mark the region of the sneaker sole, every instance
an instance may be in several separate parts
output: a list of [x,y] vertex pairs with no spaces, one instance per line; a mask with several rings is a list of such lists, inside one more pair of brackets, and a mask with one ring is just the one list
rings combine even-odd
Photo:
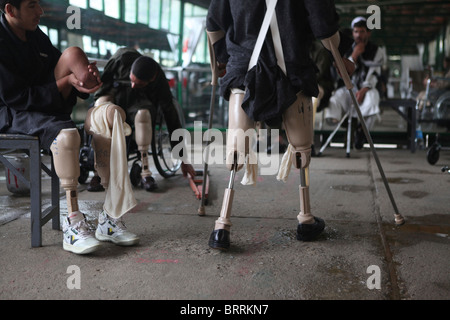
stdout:
[[136,244],[139,242],[139,238],[137,238],[125,241],[120,241],[115,238],[111,236],[107,236],[96,232],[95,235],[96,239],[100,241],[104,241],[111,242],[117,245],[122,246],[131,246]]
[[83,255],[84,254],[88,254],[94,252],[100,248],[101,246],[100,242],[98,245],[87,247],[79,247],[63,242],[63,249],[70,252],[77,254]]

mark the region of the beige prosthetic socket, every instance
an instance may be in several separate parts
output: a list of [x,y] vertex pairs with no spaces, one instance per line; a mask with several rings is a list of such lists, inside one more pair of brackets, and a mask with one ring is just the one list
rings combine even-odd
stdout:
[[135,138],[138,148],[141,154],[142,168],[141,176],[144,177],[151,176],[151,171],[149,170],[148,155],[148,151],[150,147],[152,140],[152,128],[151,117],[150,112],[146,109],[142,109],[137,112],[135,119]]
[[292,147],[293,151],[293,157],[296,168],[300,169],[300,184],[299,188],[300,198],[300,212],[297,218],[300,223],[313,223],[314,219],[310,209],[309,184],[309,167],[311,156],[311,146],[313,142],[313,112],[312,99],[300,93],[297,96],[297,101],[287,109],[283,115],[283,122],[288,140]]
[[[99,134],[96,134],[90,131],[91,125],[91,116],[92,108],[88,110],[85,122],[85,129],[88,134],[92,135],[92,145],[95,151],[94,156],[95,163],[94,167],[101,179],[101,183],[106,190],[109,186],[110,170],[111,137],[110,139]],[[115,110],[118,110],[122,118],[125,119],[126,115],[124,110],[118,106],[111,103],[108,107],[106,113],[107,123],[110,129],[112,129],[114,122],[114,116]]]
[[255,122],[249,118],[241,106],[243,101],[245,92],[238,89],[232,89],[232,93],[230,94],[229,105],[229,121],[227,135],[226,158],[227,169],[232,170],[234,167],[237,171],[241,170],[244,165],[246,156],[248,155],[251,142],[251,136],[247,135],[250,132],[249,129],[255,129]]
[[79,211],[78,204],[77,193],[78,179],[80,175],[79,157],[79,153],[81,141],[77,128],[65,129],[61,130],[50,148],[52,152],[55,168],[55,170],[61,182],[61,186],[65,189],[69,216],[71,213]]

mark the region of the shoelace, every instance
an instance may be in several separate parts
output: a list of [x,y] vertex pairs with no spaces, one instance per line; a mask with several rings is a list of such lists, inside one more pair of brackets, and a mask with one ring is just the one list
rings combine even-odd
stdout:
[[119,218],[120,219],[116,219],[109,217],[108,218],[112,223],[114,225],[117,227],[117,231],[115,232],[122,232],[127,230],[127,228],[123,220]]
[[78,231],[78,235],[81,239],[85,239],[89,237],[92,237],[92,225],[84,219],[83,219],[73,226],[71,227],[74,229]]

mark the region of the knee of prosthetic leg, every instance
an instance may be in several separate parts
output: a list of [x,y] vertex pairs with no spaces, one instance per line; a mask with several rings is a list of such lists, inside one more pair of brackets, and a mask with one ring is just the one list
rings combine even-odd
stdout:
[[77,129],[62,129],[52,144],[51,149],[53,155],[55,170],[61,182],[62,187],[67,190],[72,190],[77,188],[78,184],[78,179],[80,175],[79,154],[81,140]]
[[249,153],[250,147],[252,143],[256,138],[256,131],[252,130],[234,129],[229,129],[227,137],[226,159],[226,163],[227,167],[230,171],[234,169],[236,172],[242,169],[245,163],[246,158]]
[[138,151],[146,151],[149,149],[152,139],[152,129],[151,116],[149,110],[145,109],[140,109],[137,113],[135,117],[135,139],[138,146]]
[[119,113],[123,123],[124,121],[125,123],[126,115],[126,114],[124,110],[120,107],[114,104],[110,104],[107,109],[106,113],[108,125],[112,130],[114,123],[114,119],[115,111],[117,110]]
[[311,158],[311,153],[312,151],[310,147],[309,149],[297,150],[295,147],[293,151],[294,160],[294,164],[297,169],[304,169],[308,167],[309,167],[310,162]]
[[245,153],[234,150],[229,150],[228,152],[227,150],[226,161],[226,165],[229,170],[238,172],[239,171],[243,168],[245,161]]
[[[107,106],[106,111],[106,115],[107,123],[109,128],[112,129],[114,124],[114,118],[115,110],[117,110],[118,111],[123,122],[125,122],[126,116],[126,114],[124,110],[120,107],[112,103],[111,103]],[[91,114],[94,108],[90,108],[87,113],[84,126],[85,131],[89,134],[93,134],[90,130],[91,126]]]

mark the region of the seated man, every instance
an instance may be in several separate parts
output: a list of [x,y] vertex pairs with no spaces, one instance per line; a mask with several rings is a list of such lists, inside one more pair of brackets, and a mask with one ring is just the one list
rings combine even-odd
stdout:
[[[0,0],[0,8],[2,12],[0,19],[0,133],[6,133],[39,136],[41,148],[51,151],[54,161],[55,170],[66,193],[68,213],[67,218],[63,220],[63,249],[79,254],[89,253],[99,249],[100,243],[91,232],[83,213],[79,211],[77,187],[80,172],[79,161],[80,136],[71,117],[72,109],[76,102],[77,95],[85,97],[97,90],[102,84],[95,63],[90,64],[85,54],[81,49],[74,47],[69,48],[62,53],[53,46],[48,37],[37,27],[43,11],[38,2],[33,0]],[[97,231],[98,235],[106,235],[100,240],[126,240],[123,244],[134,244],[139,240],[136,236],[128,233],[117,223],[111,223],[109,233],[100,225]],[[117,222],[106,217],[102,221]]]
[[[174,104],[174,100],[164,72],[157,62],[149,57],[143,56],[133,48],[121,48],[111,57],[104,69],[102,77],[103,87],[95,94],[96,104],[112,103],[125,109],[127,123],[135,126],[135,133],[136,143],[141,154],[142,166],[141,179],[141,186],[148,191],[156,190],[157,186],[148,165],[148,150],[152,140],[152,126],[151,119],[155,117],[155,113],[158,106],[162,109],[170,135],[175,130],[182,127]],[[101,190],[100,179],[96,174],[90,182],[89,191]],[[195,176],[195,169],[189,164],[182,163],[181,168],[184,175]],[[171,141],[173,147],[177,144]]]
[[[345,55],[352,61],[355,62],[357,67],[352,77],[356,92],[356,96],[362,114],[369,130],[373,127],[376,117],[380,112],[379,106],[380,96],[376,87],[378,81],[377,77],[381,75],[381,68],[384,58],[384,52],[377,46],[369,41],[371,32],[367,27],[366,19],[362,17],[358,17],[353,20],[351,25],[353,32],[354,43],[351,50]],[[328,106],[324,111],[328,123],[337,123],[352,105],[351,98],[345,87],[340,87],[335,92],[331,98]],[[365,141],[365,137],[361,126],[359,125],[356,130],[355,145],[356,149],[361,149]],[[351,117],[357,118],[357,114],[354,108]]]

